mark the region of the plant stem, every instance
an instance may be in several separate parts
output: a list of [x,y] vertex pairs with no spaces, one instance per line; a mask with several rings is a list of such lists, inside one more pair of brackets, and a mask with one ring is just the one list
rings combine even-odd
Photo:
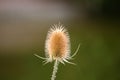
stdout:
[[51,80],[55,80],[57,71],[58,69],[58,67],[59,63],[56,59],[53,67],[53,71],[52,75]]

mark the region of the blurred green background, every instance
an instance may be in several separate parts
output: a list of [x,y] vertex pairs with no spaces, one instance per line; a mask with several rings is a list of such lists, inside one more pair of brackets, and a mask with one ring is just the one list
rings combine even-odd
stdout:
[[[96,0],[98,1],[92,0],[93,1],[87,0],[82,0],[78,1],[78,0],[74,1],[70,0],[70,1],[65,0],[59,1],[51,0],[48,4],[54,3],[55,4],[59,3],[67,5],[72,5],[74,9],[77,9],[74,14],[74,16],[65,18],[64,16],[60,20],[55,18],[54,21],[52,18],[48,19],[39,17],[39,20],[37,17],[39,16],[32,15],[32,18],[30,17],[25,18],[26,14],[23,15],[22,13],[16,13],[10,9],[10,10],[5,9],[5,11],[1,9],[0,10],[0,65],[0,80],[50,80],[50,78],[52,74],[53,67],[53,63],[49,63],[45,65],[43,65],[43,60],[39,59],[33,55],[35,53],[42,56],[45,56],[44,48],[47,32],[51,26],[51,25],[56,24],[60,21],[65,27],[68,31],[70,35],[71,45],[71,55],[75,51],[79,43],[81,44],[80,50],[79,51],[74,60],[70,60],[78,65],[75,66],[66,63],[65,65],[61,64],[60,63],[57,75],[56,80],[120,80],[120,46],[119,48],[120,42],[120,17],[119,13],[120,9],[119,2],[110,0]],[[44,4],[45,2],[46,4],[47,0],[45,0]],[[3,3],[6,4],[7,1]],[[74,12],[74,11],[71,10],[69,11]],[[42,16],[44,15],[43,13]]]

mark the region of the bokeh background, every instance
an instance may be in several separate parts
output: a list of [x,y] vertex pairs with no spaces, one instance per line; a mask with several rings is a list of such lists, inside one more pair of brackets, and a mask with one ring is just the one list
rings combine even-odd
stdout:
[[70,35],[71,45],[71,55],[75,50],[80,42],[81,47],[78,53],[75,57],[75,59],[71,61],[77,64],[76,66],[68,64],[64,65],[60,64],[59,67],[56,80],[120,80],[120,4],[119,0],[0,0],[0,80],[50,80],[52,73],[53,67],[53,63],[48,63],[50,64],[43,65],[43,60],[39,59],[33,55],[35,53],[44,57],[45,52],[44,51],[44,46],[47,33],[52,24],[56,24],[60,22],[68,29]]

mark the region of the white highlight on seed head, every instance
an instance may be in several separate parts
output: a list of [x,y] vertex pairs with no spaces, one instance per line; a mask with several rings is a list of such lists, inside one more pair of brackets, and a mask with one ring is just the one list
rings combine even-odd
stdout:
[[48,33],[45,44],[45,55],[46,57],[44,58],[36,54],[34,54],[35,56],[41,59],[45,60],[45,64],[49,62],[55,61],[54,66],[53,73],[51,79],[51,80],[55,80],[57,71],[58,70],[58,66],[59,62],[63,64],[65,64],[64,62],[71,64],[75,64],[74,63],[67,61],[73,58],[78,52],[80,47],[80,43],[78,46],[78,47],[73,55],[70,55],[71,51],[70,53],[70,40],[69,35],[66,29],[59,23],[59,24],[56,25],[56,24],[52,26],[48,32]]

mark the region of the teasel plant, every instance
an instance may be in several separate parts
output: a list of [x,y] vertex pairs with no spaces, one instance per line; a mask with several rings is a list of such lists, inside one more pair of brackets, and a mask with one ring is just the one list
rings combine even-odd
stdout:
[[74,53],[71,55],[70,56],[71,52],[70,47],[71,49],[70,38],[68,32],[65,28],[61,23],[58,24],[56,24],[52,26],[48,32],[45,43],[45,57],[42,57],[36,54],[34,54],[35,56],[39,58],[44,60],[45,63],[43,64],[46,64],[50,62],[53,62],[54,61],[53,71],[52,73],[51,80],[55,80],[56,76],[56,75],[58,68],[59,63],[65,64],[65,62],[71,64],[75,65],[77,64],[67,61],[73,59],[73,58],[78,52],[80,47],[80,43]]

